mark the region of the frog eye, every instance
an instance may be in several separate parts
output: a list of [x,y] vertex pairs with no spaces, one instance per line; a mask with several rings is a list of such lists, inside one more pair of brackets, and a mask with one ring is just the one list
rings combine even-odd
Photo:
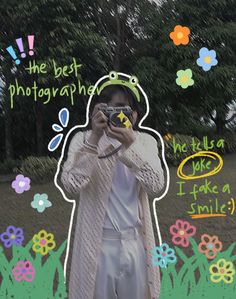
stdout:
[[118,79],[118,75],[115,71],[111,71],[109,74],[109,78],[110,80],[114,80]]
[[130,83],[135,86],[138,84],[138,78],[135,76],[131,76],[129,80]]

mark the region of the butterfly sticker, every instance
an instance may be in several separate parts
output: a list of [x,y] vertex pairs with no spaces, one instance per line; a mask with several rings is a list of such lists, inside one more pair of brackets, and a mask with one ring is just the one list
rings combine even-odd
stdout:
[[59,132],[61,132],[63,131],[63,127],[66,128],[68,124],[69,120],[69,112],[67,108],[64,108],[60,110],[58,114],[59,120],[62,126],[55,124],[52,125],[52,128],[54,131],[59,133],[55,137],[51,138],[53,139],[49,142],[48,146],[48,150],[51,151],[51,152],[56,150],[59,146],[61,142],[63,137],[63,133],[60,133]]

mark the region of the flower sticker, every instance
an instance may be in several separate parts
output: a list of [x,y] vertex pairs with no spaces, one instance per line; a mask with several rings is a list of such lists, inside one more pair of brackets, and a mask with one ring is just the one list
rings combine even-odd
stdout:
[[20,281],[24,280],[30,282],[31,282],[34,280],[35,272],[35,268],[33,267],[31,262],[27,260],[28,261],[18,261],[15,267],[13,268],[12,273],[16,281]]
[[[56,150],[59,146],[61,142],[63,137],[63,133],[61,133],[58,132],[62,132],[63,130],[63,129],[60,125],[56,124],[52,124],[52,129],[56,132],[60,133],[59,134],[52,138],[48,145],[48,150],[51,151],[51,152]],[[64,108],[59,111],[58,116],[60,122],[63,127],[66,128],[68,124],[69,120],[69,110],[66,108]]]
[[155,247],[152,251],[153,256],[152,257],[152,262],[154,266],[159,266],[162,268],[166,267],[168,263],[175,263],[177,259],[175,255],[175,253],[173,249],[169,248],[169,245],[165,243],[158,247]]
[[15,188],[15,192],[19,194],[24,193],[22,192],[30,190],[30,184],[31,180],[27,177],[22,176],[24,175],[18,174],[20,175],[17,175],[15,179],[12,183],[11,185],[14,190]]
[[39,233],[34,235],[32,241],[33,239],[33,243],[34,243],[32,247],[33,251],[37,252],[43,255],[45,255],[50,251],[55,248],[56,244],[54,240],[54,236],[52,233],[48,233],[44,230],[41,230]]
[[170,232],[172,235],[172,242],[176,245],[180,245],[183,247],[188,247],[189,243],[189,237],[194,235],[196,232],[196,227],[191,225],[190,224],[189,222],[180,220],[177,220],[175,224],[170,227]]
[[177,46],[182,44],[183,45],[187,45],[189,43],[189,39],[190,29],[188,27],[184,27],[180,25],[176,25],[174,28],[174,31],[169,34],[169,36],[173,41],[173,43]]
[[217,263],[210,266],[209,270],[211,275],[210,278],[212,282],[217,283],[223,281],[228,284],[232,283],[234,278],[233,277],[235,273],[235,271],[233,263],[224,259],[220,259]]
[[205,254],[205,256],[209,259],[214,259],[216,256],[217,252],[221,251],[222,247],[222,243],[219,241],[217,236],[212,236],[212,237],[206,234],[203,234],[201,237],[201,242],[198,246],[198,248],[200,252]]
[[177,71],[177,73],[176,84],[180,86],[184,89],[186,89],[188,87],[193,85],[194,84],[194,80],[192,78],[192,71],[191,69],[187,69],[185,70],[181,70]]
[[216,54],[215,50],[209,50],[205,47],[204,47],[200,49],[199,53],[199,57],[196,62],[197,62],[197,65],[201,67],[204,71],[208,71],[210,70],[212,66],[216,66],[218,63],[217,59],[216,58]]
[[5,232],[0,235],[0,240],[5,244],[3,245],[7,248],[9,248],[14,244],[18,246],[21,246],[24,239],[23,230],[22,228],[17,228],[12,225],[10,226],[8,226]]
[[42,194],[38,194],[38,193],[34,195],[34,199],[31,203],[31,205],[35,210],[36,208],[38,212],[41,213],[47,208],[52,206],[52,204],[48,199],[48,195],[44,193]]

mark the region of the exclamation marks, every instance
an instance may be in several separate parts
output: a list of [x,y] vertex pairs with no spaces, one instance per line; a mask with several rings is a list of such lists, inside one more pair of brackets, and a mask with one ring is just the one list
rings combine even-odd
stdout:
[[26,56],[25,51],[24,53],[24,48],[22,38],[18,38],[17,40],[16,38],[16,42],[20,51],[22,59],[23,58],[27,57]]
[[7,48],[6,49],[13,59],[18,66],[20,64],[20,60],[18,59],[14,50],[12,46],[10,46]]
[[[28,54],[31,56],[35,55],[34,54],[34,35],[28,35],[28,45],[29,49]],[[6,49],[17,65],[19,65],[21,62],[19,58],[17,56],[12,46],[10,46],[6,48]],[[26,54],[25,52],[22,38],[17,38],[16,41],[18,47],[20,52],[21,58],[26,58]]]
[[33,51],[34,45],[34,35],[29,35],[28,37],[29,51],[29,55],[32,56],[34,55],[34,49]]

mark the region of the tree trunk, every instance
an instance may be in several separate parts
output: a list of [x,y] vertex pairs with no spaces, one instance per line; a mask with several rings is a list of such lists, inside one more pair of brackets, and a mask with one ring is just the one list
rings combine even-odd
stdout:
[[218,111],[216,111],[215,123],[216,125],[216,132],[217,134],[222,135],[224,133],[225,129],[225,114],[223,117],[223,114]]
[[10,103],[7,102],[5,98],[4,106],[3,104],[4,109],[4,113],[5,113],[4,117],[5,129],[5,155],[6,159],[14,159],[13,143],[12,132],[12,111],[10,108]]
[[43,126],[43,121],[44,117],[43,116],[43,112],[44,108],[42,103],[40,102],[36,102],[34,108],[35,113],[36,129],[36,137],[37,151],[37,155],[42,156],[44,152],[44,143]]
[[3,93],[3,107],[4,113],[5,133],[5,155],[6,159],[14,159],[13,141],[12,134],[13,130],[12,129],[12,123],[13,125],[12,119],[12,115],[13,111],[10,107],[10,103],[9,96],[8,92],[6,91],[6,87],[9,86],[10,79],[12,75],[9,69],[9,65],[3,64],[2,69],[2,73],[4,74],[4,78],[5,86]]

